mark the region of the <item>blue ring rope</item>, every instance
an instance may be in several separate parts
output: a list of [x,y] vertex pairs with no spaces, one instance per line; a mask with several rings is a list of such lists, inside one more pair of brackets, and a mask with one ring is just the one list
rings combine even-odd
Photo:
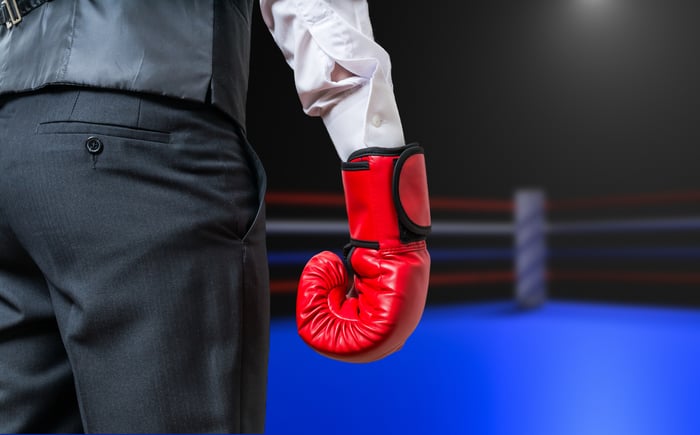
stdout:
[[[694,246],[692,247],[648,247],[626,248],[549,248],[547,257],[551,259],[682,259],[700,259],[700,247]],[[433,262],[509,261],[514,258],[515,250],[511,248],[473,248],[469,249],[430,249],[429,251]],[[274,251],[268,253],[268,260],[270,265],[279,266],[288,266],[304,264],[319,251]],[[342,253],[338,251],[333,252],[342,258]]]

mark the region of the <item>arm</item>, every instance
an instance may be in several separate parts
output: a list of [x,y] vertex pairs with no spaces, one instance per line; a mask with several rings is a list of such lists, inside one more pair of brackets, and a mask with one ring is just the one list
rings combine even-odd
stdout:
[[307,263],[300,278],[297,296],[297,325],[301,338],[316,351],[331,358],[349,362],[370,362],[384,357],[400,349],[417,325],[423,312],[428,286],[430,258],[424,241],[430,230],[430,215],[423,149],[415,144],[405,146],[401,124],[392,89],[389,56],[373,39],[365,0],[261,0],[264,19],[294,72],[297,90],[306,114],[322,118],[343,162],[342,173],[351,242],[346,247],[345,262],[333,253],[326,251],[316,255]]

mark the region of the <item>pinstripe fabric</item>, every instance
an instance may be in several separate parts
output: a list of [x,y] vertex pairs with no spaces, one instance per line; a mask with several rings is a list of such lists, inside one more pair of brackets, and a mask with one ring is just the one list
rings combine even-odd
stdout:
[[[264,172],[240,130],[218,111],[197,103],[76,88],[57,88],[0,100],[0,432],[259,432],[263,431],[269,321],[267,272],[264,233]],[[89,137],[100,149],[85,147]]]

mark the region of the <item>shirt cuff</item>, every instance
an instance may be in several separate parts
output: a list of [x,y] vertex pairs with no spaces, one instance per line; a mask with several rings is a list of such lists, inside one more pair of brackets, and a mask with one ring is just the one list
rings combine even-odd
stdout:
[[322,119],[340,158],[345,162],[350,154],[360,149],[368,147],[380,147],[385,148],[398,147],[405,144],[403,130],[392,87],[385,80],[374,77],[361,86],[353,89],[329,110],[322,115]]

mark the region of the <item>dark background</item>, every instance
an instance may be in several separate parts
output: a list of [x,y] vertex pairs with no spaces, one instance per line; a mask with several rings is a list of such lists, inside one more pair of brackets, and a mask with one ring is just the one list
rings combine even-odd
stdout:
[[[433,197],[511,198],[515,189],[534,186],[544,189],[550,199],[695,190],[700,186],[698,171],[700,94],[696,81],[700,74],[700,30],[697,23],[700,3],[688,0],[487,0],[475,2],[370,1],[375,38],[392,56],[394,87],[407,141],[418,141],[426,148],[430,190]],[[292,74],[256,10],[253,23],[253,45],[249,96],[248,135],[267,167],[270,191],[341,192],[339,160],[320,120],[304,116],[295,91]],[[553,296],[677,304],[697,304],[697,286],[623,285],[616,283],[569,283],[551,287]],[[653,234],[619,237],[607,236],[550,240],[553,245],[579,246],[594,243],[606,246],[690,246],[700,240],[695,233],[665,237]],[[679,208],[663,207],[554,214],[549,219],[697,215],[700,207],[691,203]],[[513,285],[495,285],[430,291],[432,299],[443,300],[508,296]],[[694,259],[682,261],[621,261],[624,269],[692,272],[700,269]],[[270,250],[297,244],[297,249],[332,248],[323,243],[342,244],[343,240],[280,240],[270,237]],[[434,219],[508,221],[511,216],[472,216],[434,212]],[[484,241],[431,239],[431,247],[482,246]],[[300,267],[271,270],[273,278],[298,274]],[[488,267],[484,265],[447,264],[436,268],[459,270]],[[268,218],[283,218],[294,211],[270,207]],[[609,261],[587,261],[586,267],[609,267]],[[510,246],[511,240],[492,240],[487,246]],[[337,216],[322,210],[308,212],[314,216]],[[289,306],[290,297],[277,296],[283,306]]]

